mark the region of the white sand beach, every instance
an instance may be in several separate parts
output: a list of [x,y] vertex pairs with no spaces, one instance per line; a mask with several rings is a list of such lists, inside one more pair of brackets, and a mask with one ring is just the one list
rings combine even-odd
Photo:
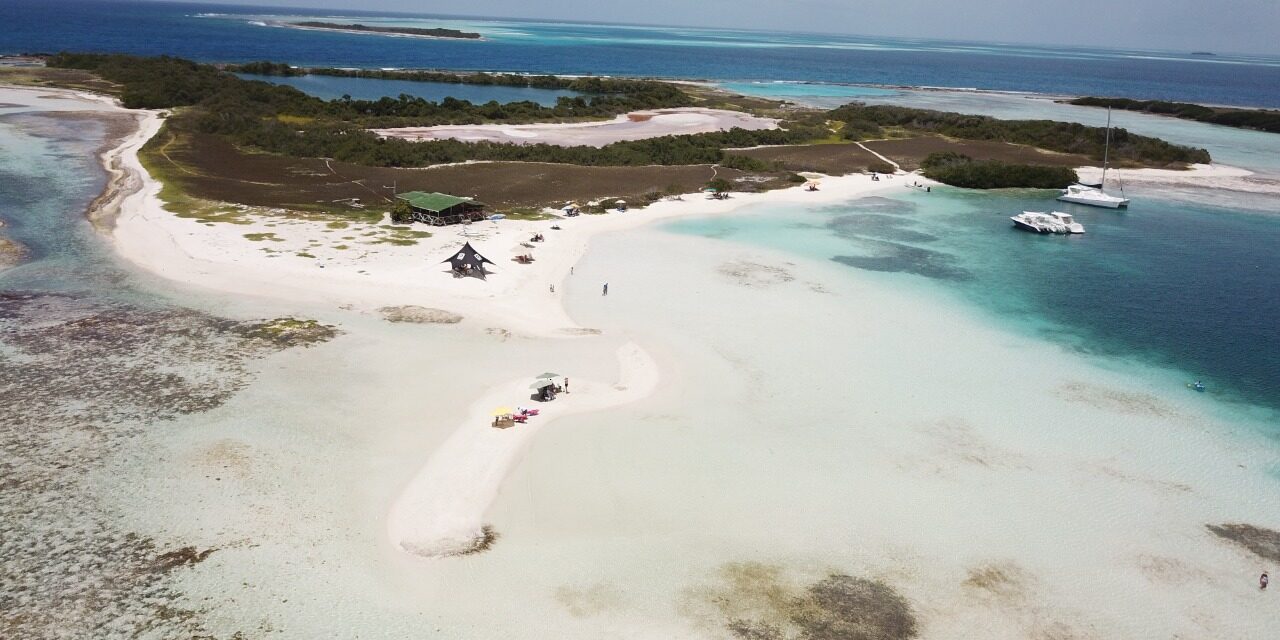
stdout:
[[[571,389],[550,403],[531,402],[530,377],[526,376],[491,390],[473,404],[465,420],[448,440],[433,452],[426,465],[398,497],[387,518],[389,538],[397,548],[421,557],[444,557],[472,552],[484,538],[483,519],[511,469],[515,467],[534,435],[550,421],[577,413],[596,411],[640,400],[654,391],[660,378],[657,366],[645,352],[632,342],[618,348],[619,377],[613,384],[582,379],[570,373]],[[538,409],[540,414],[528,418],[528,422],[503,429],[482,427],[492,419],[494,408],[522,406]]]
[[[1185,170],[1159,169],[1111,169],[1107,172],[1109,188],[1116,184],[1135,184],[1164,190],[1173,189],[1183,190],[1200,188],[1210,183],[1216,192],[1222,195],[1229,193],[1268,196],[1280,195],[1280,181],[1272,176],[1261,175],[1247,169],[1218,164],[1195,164]],[[1083,181],[1095,182],[1101,179],[1102,167],[1082,167],[1077,171]]]
[[[721,214],[747,204],[774,202],[831,203],[901,186],[893,180],[873,181],[864,174],[824,179],[821,192],[808,192],[798,188],[757,194],[734,194],[729,200],[709,200],[697,193],[631,211],[543,221],[500,220],[448,227],[421,227],[435,234],[407,247],[361,240],[376,226],[356,223],[337,231],[312,221],[271,216],[247,216],[247,224],[206,224],[166,212],[157,195],[161,186],[142,171],[134,153],[126,152],[126,163],[145,185],[121,206],[112,237],[122,256],[162,277],[205,288],[242,295],[350,306],[364,310],[400,305],[417,305],[456,313],[473,322],[530,335],[564,335],[581,329],[565,313],[559,296],[554,293],[586,250],[590,237],[676,217]],[[467,241],[495,264],[489,279],[454,278],[443,262]],[[153,114],[127,148],[139,148],[161,123]],[[535,257],[533,264],[519,264],[511,258],[525,252]],[[547,239],[543,243],[528,242],[538,232]],[[270,240],[249,241],[256,234],[267,234]]]
[[[741,638],[729,625],[742,619],[787,628],[784,604],[832,573],[879,580],[903,596],[926,639],[1262,637],[1275,625],[1275,603],[1253,583],[1265,562],[1209,533],[1204,525],[1240,521],[1280,529],[1274,483],[1276,445],[1244,418],[1191,393],[1171,393],[1164,375],[1097,359],[1004,327],[944,291],[744,243],[663,231],[653,222],[710,216],[767,216],[784,209],[806,211],[903,191],[908,178],[824,177],[820,192],[791,189],[711,201],[695,194],[632,211],[549,221],[499,221],[447,228],[408,247],[358,242],[374,225],[341,227],[280,215],[247,215],[246,224],[204,223],[166,213],[135,152],[162,122],[146,113],[139,131],[118,149],[119,184],[138,190],[107,203],[111,240],[127,262],[237,314],[296,313],[338,325],[344,334],[330,343],[283,353],[255,365],[257,380],[215,411],[179,417],[147,436],[146,446],[98,479],[113,513],[135,530],[217,552],[172,580],[181,605],[206,612],[211,631],[227,637],[244,628],[300,640],[350,632],[390,638]],[[453,278],[440,263],[466,240],[498,264],[487,281]],[[532,376],[548,369],[571,377],[571,393],[545,404],[527,401]],[[463,316],[457,324],[385,322],[382,309],[410,305]],[[542,411],[526,425],[494,430],[490,410],[524,404]],[[491,549],[457,558],[489,525],[498,537]],[[531,266],[508,260],[516,251],[535,255]],[[522,246],[536,232],[547,241]]]
[[602,147],[611,143],[672,135],[682,135],[725,131],[735,128],[751,130],[775,129],[779,126],[776,119],[758,117],[741,112],[697,107],[683,107],[630,112],[605,121],[516,125],[450,125],[374,129],[377,135],[416,141],[452,139],[468,142],[482,141],[513,144],[548,144],[564,146],[585,146]]

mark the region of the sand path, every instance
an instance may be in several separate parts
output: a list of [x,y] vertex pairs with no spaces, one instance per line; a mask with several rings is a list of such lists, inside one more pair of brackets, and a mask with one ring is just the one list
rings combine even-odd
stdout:
[[[634,343],[627,343],[616,351],[620,369],[618,381],[612,384],[571,377],[571,393],[561,394],[553,402],[541,403],[529,401],[531,378],[522,378],[492,389],[472,405],[467,418],[443,444],[433,452],[426,465],[403,490],[388,515],[387,533],[397,549],[423,557],[443,557],[460,555],[482,549],[488,536],[484,528],[483,517],[498,493],[505,478],[518,462],[534,436],[555,418],[609,408],[636,401],[652,393],[659,383],[659,369],[650,356]],[[493,409],[500,406],[515,407],[520,405],[540,409],[540,415],[530,418],[528,423],[502,429],[491,427]]]

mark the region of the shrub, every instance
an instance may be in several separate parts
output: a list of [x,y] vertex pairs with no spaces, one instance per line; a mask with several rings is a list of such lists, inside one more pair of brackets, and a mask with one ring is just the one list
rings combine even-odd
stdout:
[[1078,181],[1077,173],[1069,167],[1015,164],[993,160],[976,162],[967,156],[951,152],[931,154],[921,165],[927,177],[952,186],[977,189],[1014,188],[1063,188]]
[[867,170],[873,172],[878,173],[891,174],[895,173],[896,169],[894,166],[881,160],[875,160],[867,164]]
[[[870,106],[854,103],[830,111],[826,117],[844,122],[856,132],[868,122],[881,127],[899,127],[921,133],[930,133],[967,140],[991,140],[1026,145],[1059,152],[1081,154],[1099,160],[1103,157],[1107,133],[1105,127],[1092,127],[1079,124],[1046,120],[1003,120],[990,117],[884,105]],[[1150,164],[1189,163],[1206,163],[1211,160],[1207,151],[1169,143],[1160,139],[1132,134],[1121,128],[1112,129],[1110,156],[1113,161],[1129,161]]]
[[397,199],[390,212],[391,222],[399,224],[405,224],[413,222],[412,209],[408,202],[404,200]]
[[731,191],[734,185],[728,179],[717,177],[707,182],[707,188],[722,192]]

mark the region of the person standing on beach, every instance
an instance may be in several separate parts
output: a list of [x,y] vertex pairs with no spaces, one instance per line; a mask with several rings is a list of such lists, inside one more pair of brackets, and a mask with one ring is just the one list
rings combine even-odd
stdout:
[[564,380],[564,386],[563,384],[564,391],[565,393],[569,393],[569,378],[566,377]]
[[609,285],[607,282],[603,284],[602,295],[604,296],[608,296]]
[[1260,590],[1266,590],[1268,586],[1269,582],[1269,577],[1268,573],[1264,571],[1261,575],[1259,579]]
[[555,289],[554,284],[550,284],[549,287],[550,293],[553,294],[555,293]]

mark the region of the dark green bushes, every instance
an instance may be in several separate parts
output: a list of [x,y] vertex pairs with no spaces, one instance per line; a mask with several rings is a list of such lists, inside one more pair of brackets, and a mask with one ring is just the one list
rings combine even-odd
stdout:
[[1150,113],[1221,125],[1276,133],[1280,133],[1280,110],[1224,108],[1213,108],[1195,104],[1152,100],[1144,101],[1122,98],[1083,97],[1068,102],[1074,105],[1108,107],[1124,110]]
[[1060,189],[1076,182],[1079,178],[1074,170],[1066,167],[1014,164],[997,161],[974,161],[970,157],[952,152],[930,154],[922,164],[923,172],[927,177],[949,185],[977,189],[1014,188],[1053,188]]
[[[1106,143],[1106,128],[1046,120],[1002,120],[989,117],[883,105],[868,106],[854,103],[832,110],[827,117],[847,123],[845,129],[856,135],[873,127],[900,127],[913,132],[930,133],[967,140],[987,140],[1026,145],[1058,152],[1082,154],[1101,161]],[[1211,160],[1207,151],[1173,144],[1154,138],[1132,134],[1123,129],[1112,129],[1110,157],[1113,162],[1128,161],[1143,164],[1207,163]]]
[[394,204],[390,212],[390,216],[391,222],[398,224],[405,224],[413,222],[413,212],[411,207],[406,200],[397,199]]
[[[88,70],[124,86],[124,103],[131,108],[167,108],[200,104],[219,117],[229,113],[257,116],[287,115],[338,120],[365,127],[430,126],[440,124],[477,124],[487,122],[536,122],[608,117],[634,110],[688,106],[692,100],[672,84],[650,81],[590,78],[571,79],[479,74],[452,77],[454,81],[473,80],[477,83],[514,84],[518,81],[524,86],[544,86],[549,84],[590,95],[561,98],[554,107],[545,107],[533,102],[475,104],[447,97],[439,103],[408,95],[370,100],[340,99],[326,102],[290,87],[239,78],[215,67],[168,56],[142,57],[121,55],[60,53],[48,59],[48,66]],[[255,62],[230,69],[274,75],[297,75],[298,71],[283,63]],[[445,75],[428,72],[403,72],[416,79],[438,80]],[[334,75],[371,76],[393,72],[330,72]]]

